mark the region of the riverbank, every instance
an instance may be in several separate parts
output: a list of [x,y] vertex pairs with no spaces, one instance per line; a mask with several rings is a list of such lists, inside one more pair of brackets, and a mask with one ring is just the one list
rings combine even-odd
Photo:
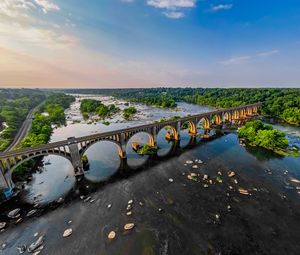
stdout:
[[[278,159],[274,157],[267,160],[260,160],[246,148],[239,145],[236,134],[228,134],[210,142],[202,144],[175,157],[164,159],[158,159],[146,169],[104,186],[81,200],[79,198],[41,216],[32,218],[16,226],[11,225],[6,231],[0,234],[1,243],[6,245],[1,254],[18,254],[15,246],[24,244],[28,245],[37,239],[34,234],[45,235],[43,254],[128,254],[132,255],[149,254],[268,254],[297,254],[300,242],[298,223],[300,216],[298,185],[292,178],[299,179],[298,162],[295,158]],[[126,215],[127,202],[134,199],[131,217]],[[134,230],[124,231],[123,225],[130,222],[135,224]],[[73,234],[67,238],[61,237],[66,228],[72,228]],[[107,235],[112,229],[117,233],[114,240],[109,241]],[[196,174],[196,181],[189,178],[190,174]],[[228,171],[234,171],[235,176],[228,177]],[[246,190],[249,195],[245,194],[238,189]],[[84,203],[84,200],[88,196],[92,197]],[[288,164],[289,172],[285,172]],[[204,180],[206,174],[209,180]]]

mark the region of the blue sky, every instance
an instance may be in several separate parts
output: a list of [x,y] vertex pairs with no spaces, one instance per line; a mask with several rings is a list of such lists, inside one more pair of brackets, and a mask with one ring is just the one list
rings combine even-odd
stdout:
[[0,86],[45,87],[136,87],[169,86],[217,87],[300,87],[300,1],[291,0],[182,0],[11,0],[0,0]]

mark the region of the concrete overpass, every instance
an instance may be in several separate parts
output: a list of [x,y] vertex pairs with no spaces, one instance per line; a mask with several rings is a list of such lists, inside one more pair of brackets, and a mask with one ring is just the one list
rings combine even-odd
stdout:
[[50,155],[55,155],[64,157],[72,163],[76,175],[83,175],[83,164],[81,159],[87,149],[94,144],[100,141],[107,140],[117,144],[119,151],[119,156],[126,160],[126,147],[127,143],[132,136],[141,132],[146,132],[149,136],[149,145],[154,146],[159,131],[166,127],[169,127],[175,140],[179,140],[182,126],[188,124],[189,133],[192,135],[197,135],[198,127],[208,130],[212,128],[221,127],[226,123],[238,123],[252,118],[258,114],[258,110],[261,106],[261,102],[254,104],[230,108],[184,117],[169,121],[159,122],[113,131],[103,133],[99,133],[78,138],[72,137],[66,140],[47,144],[35,147],[1,153],[0,154],[0,169],[1,173],[0,180],[0,188],[12,189],[14,185],[12,178],[12,172],[19,166],[26,161],[33,158]]

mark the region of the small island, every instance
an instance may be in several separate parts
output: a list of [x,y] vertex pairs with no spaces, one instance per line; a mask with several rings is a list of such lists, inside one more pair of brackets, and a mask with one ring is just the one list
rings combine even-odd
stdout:
[[109,118],[110,117],[116,113],[120,111],[120,109],[113,104],[109,105],[104,105],[101,101],[92,99],[84,99],[81,101],[80,108],[81,112],[84,118],[87,119],[88,119],[90,114],[96,114],[103,119]]
[[124,109],[123,113],[123,117],[127,120],[132,120],[133,115],[136,113],[137,113],[137,109],[135,107],[131,106],[129,107]]
[[238,137],[244,139],[252,146],[256,146],[264,148],[273,151],[278,154],[285,155],[292,155],[296,156],[297,152],[288,149],[288,140],[286,137],[284,132],[279,131],[275,129],[270,125],[265,124],[259,120],[254,120],[256,121],[251,121],[241,128],[238,133]]
[[132,145],[133,150],[137,153],[141,155],[152,155],[157,153],[158,149],[158,147],[156,146],[151,146],[147,144],[145,144],[142,146],[141,147],[138,143],[134,142],[130,145]]

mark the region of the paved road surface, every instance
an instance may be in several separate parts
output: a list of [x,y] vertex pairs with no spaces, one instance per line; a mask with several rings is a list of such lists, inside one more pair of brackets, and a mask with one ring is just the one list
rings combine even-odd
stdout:
[[30,131],[32,123],[32,118],[33,120],[35,110],[41,105],[39,105],[32,109],[31,109],[27,116],[18,132],[15,137],[13,141],[10,145],[4,152],[7,152],[13,150],[22,140],[27,134]]

